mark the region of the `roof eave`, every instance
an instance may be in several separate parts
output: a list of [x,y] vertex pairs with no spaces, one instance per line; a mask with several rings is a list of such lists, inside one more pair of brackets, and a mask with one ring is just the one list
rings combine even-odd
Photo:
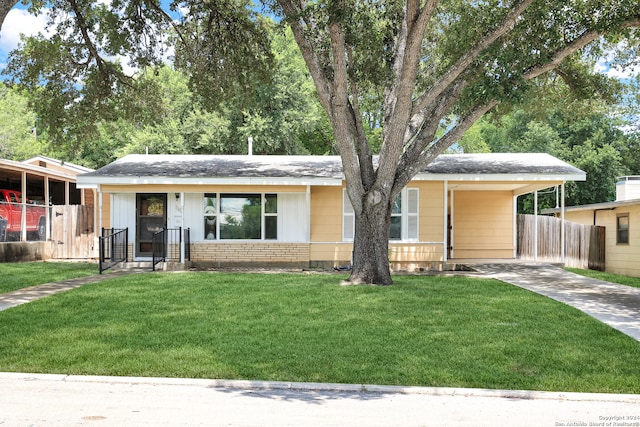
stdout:
[[586,173],[573,173],[561,174],[557,173],[545,174],[460,174],[434,174],[422,173],[415,176],[412,180],[419,181],[476,181],[480,182],[495,181],[511,182],[540,181],[586,181]]
[[322,186],[342,186],[343,178],[322,178],[266,177],[229,178],[209,177],[196,178],[190,177],[158,177],[150,176],[128,177],[102,177],[78,176],[76,187],[81,188],[96,188],[102,185],[244,185],[263,186],[270,185],[293,186],[307,185]]

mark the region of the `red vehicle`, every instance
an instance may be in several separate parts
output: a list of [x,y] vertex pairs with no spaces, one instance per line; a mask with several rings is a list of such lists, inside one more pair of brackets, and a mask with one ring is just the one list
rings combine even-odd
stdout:
[[[13,240],[19,239],[21,228],[21,224],[23,208],[22,203],[22,196],[20,192],[11,190],[0,190],[0,228],[2,227],[2,223],[6,220],[5,233],[0,229],[0,237]],[[26,198],[26,228],[27,236],[32,240],[44,240],[46,236],[46,208]]]

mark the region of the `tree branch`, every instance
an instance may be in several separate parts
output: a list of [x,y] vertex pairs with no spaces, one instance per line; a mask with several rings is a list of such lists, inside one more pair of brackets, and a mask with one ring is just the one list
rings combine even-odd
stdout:
[[[299,47],[306,64],[313,79],[321,103],[330,116],[333,110],[331,103],[331,93],[329,80],[320,63],[320,61],[312,45],[306,37],[302,19],[305,9],[304,3],[295,4],[295,0],[277,0],[282,8],[285,16],[292,30],[294,38]],[[313,19],[308,17],[304,19],[309,21],[307,25],[313,25]]]
[[416,100],[414,110],[415,115],[432,102],[456,79],[465,71],[480,54],[496,40],[514,27],[517,19],[535,0],[522,0],[519,4],[514,7],[506,16],[500,25],[480,40],[453,65],[449,69],[444,75],[437,80],[430,90]]

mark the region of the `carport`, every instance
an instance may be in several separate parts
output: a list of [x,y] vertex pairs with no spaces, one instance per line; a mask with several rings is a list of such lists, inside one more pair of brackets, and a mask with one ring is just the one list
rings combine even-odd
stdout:
[[[42,156],[38,156],[31,159],[21,162],[4,159],[0,159],[0,189],[20,191],[23,195],[23,213],[26,208],[26,198],[38,204],[46,206],[48,213],[53,205],[79,205],[92,204],[93,194],[76,188],[76,176],[81,173],[90,172],[91,169]],[[50,239],[51,227],[51,217],[47,214],[46,239]],[[25,241],[28,237],[23,227],[20,240]]]

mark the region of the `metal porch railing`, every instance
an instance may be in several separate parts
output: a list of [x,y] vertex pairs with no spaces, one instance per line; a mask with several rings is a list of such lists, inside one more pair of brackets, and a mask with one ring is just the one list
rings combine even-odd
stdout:
[[128,228],[122,229],[108,229],[102,228],[101,235],[99,239],[99,270],[100,274],[119,263],[128,260]]
[[[152,270],[155,271],[156,265],[162,262],[178,262],[182,263],[190,260],[190,229],[188,228],[183,230],[181,226],[176,228],[166,228],[154,233],[152,241]],[[184,244],[184,252],[183,249],[183,242]]]

